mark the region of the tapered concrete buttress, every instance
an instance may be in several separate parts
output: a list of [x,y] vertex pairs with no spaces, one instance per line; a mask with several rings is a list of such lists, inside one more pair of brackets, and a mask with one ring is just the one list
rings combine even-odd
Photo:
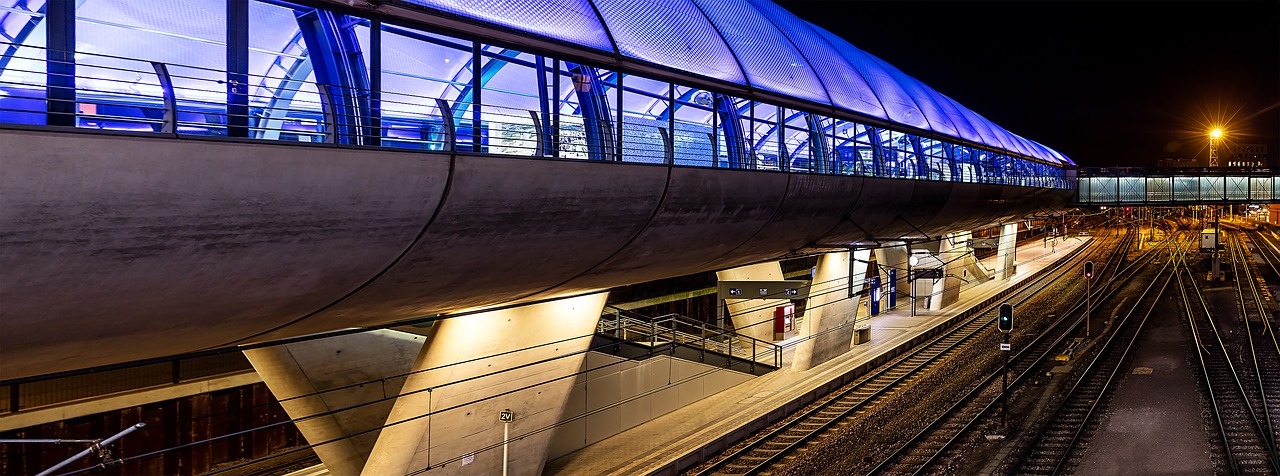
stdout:
[[[786,299],[729,299],[724,301],[729,315],[724,317],[730,318],[736,333],[771,343],[774,339],[774,308],[791,303]],[[744,266],[716,272],[719,281],[771,281],[784,280],[779,261],[773,261]],[[717,301],[717,308],[722,305]]]
[[996,269],[997,277],[1004,279],[1008,279],[1012,277],[1016,271],[1014,267],[1017,230],[1017,222],[1002,225],[998,246],[996,262],[997,264]]
[[[908,287],[911,298],[911,305],[915,306],[915,310],[926,310],[931,308],[933,301],[937,299],[945,283],[941,280],[927,279],[909,279]],[[927,251],[930,257],[920,260],[921,266],[934,267],[942,261],[940,258],[941,240],[924,242],[912,245],[912,254],[922,250]]]
[[876,260],[879,270],[882,284],[886,286],[886,293],[881,302],[881,310],[889,308],[888,297],[888,288],[889,282],[888,273],[890,269],[896,270],[896,305],[900,306],[909,303],[903,301],[909,301],[909,284],[907,273],[908,250],[906,244],[899,244],[875,249]]
[[509,475],[538,475],[545,464],[550,441],[585,356],[608,293],[604,292],[511,308],[449,318],[439,321],[433,334],[420,353],[361,474],[372,476],[402,474],[429,469],[431,474],[501,475],[503,463],[503,426],[498,417],[503,410],[513,411],[508,457]]
[[939,257],[944,264],[944,277],[940,282],[941,286],[935,286],[929,305],[929,310],[940,310],[944,307],[959,301],[960,291],[966,280],[979,279],[975,276],[965,277],[965,271],[969,262],[974,260],[969,244],[972,234],[971,232],[965,231],[947,234],[940,243],[939,252]]
[[426,337],[392,330],[373,331],[248,350],[244,353],[308,442],[314,446],[314,450],[331,474],[341,476],[360,474],[377,438],[379,427],[386,421],[394,401],[388,398],[398,394],[409,370],[423,346]]
[[850,291],[856,293],[861,290],[862,282],[853,277],[857,289],[851,289],[851,277],[864,276],[870,250],[859,250],[854,252],[827,253],[819,257],[806,306],[804,322],[801,331],[807,337],[797,345],[792,364],[794,370],[805,370],[829,361],[850,350],[860,300],[850,297]]

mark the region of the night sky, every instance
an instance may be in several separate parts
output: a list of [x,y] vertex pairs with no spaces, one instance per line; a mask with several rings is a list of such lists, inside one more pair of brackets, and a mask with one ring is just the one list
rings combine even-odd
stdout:
[[1268,144],[1272,167],[1280,161],[1280,2],[944,2],[898,1],[892,2],[776,1],[791,12],[848,40],[853,45],[884,60],[1004,128],[1062,152],[1082,166],[1154,166],[1163,157],[1206,157],[1210,123],[1224,124],[1228,141]]

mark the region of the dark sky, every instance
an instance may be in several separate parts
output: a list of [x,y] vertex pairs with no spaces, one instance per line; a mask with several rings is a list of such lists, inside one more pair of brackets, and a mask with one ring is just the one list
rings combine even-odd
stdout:
[[1272,165],[1280,163],[1280,1],[1244,2],[1048,2],[798,1],[776,0],[791,12],[840,36],[861,49],[879,57],[1004,128],[1062,152],[1082,166],[1132,165],[1149,166],[1161,157],[1207,157],[1209,123],[1223,123],[1230,143],[1267,143]]

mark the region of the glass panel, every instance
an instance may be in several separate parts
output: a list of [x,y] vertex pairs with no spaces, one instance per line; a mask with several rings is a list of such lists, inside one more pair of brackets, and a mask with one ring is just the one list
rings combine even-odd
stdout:
[[293,9],[256,1],[249,4],[249,95],[250,115],[257,119],[254,135],[262,139],[310,142],[323,141],[325,119],[312,65]]
[[[8,5],[13,11],[0,11],[0,31],[5,36],[0,38],[0,66],[0,122],[39,125],[45,124],[46,73],[45,58],[46,30],[43,25],[43,17],[35,13],[43,8],[44,0],[27,1],[20,5],[13,0],[6,0],[0,4]],[[6,42],[20,41],[21,45]]]
[[925,178],[932,180],[943,180],[948,181],[953,180],[950,160],[945,152],[944,143],[930,138],[921,137],[919,142],[924,161]]
[[1237,176],[1225,177],[1226,184],[1225,190],[1227,200],[1240,201],[1248,200],[1249,196],[1248,189],[1249,184],[1248,177]]
[[225,114],[225,87],[218,83],[225,79],[225,1],[145,0],[133,2],[85,2],[76,8],[77,72],[77,109],[80,127],[120,130],[158,131],[162,125],[164,91],[150,61],[168,64],[175,95],[188,114]]
[[779,159],[779,136],[777,125],[778,107],[769,103],[756,102],[752,104],[754,117],[751,127],[751,143],[756,156],[757,168],[765,170],[784,170],[785,161]]
[[1118,179],[1119,181],[1119,191],[1120,193],[1119,200],[1127,202],[1141,202],[1146,199],[1145,188],[1145,179],[1141,177],[1122,177]]
[[[491,45],[484,45],[483,50],[481,82],[482,86],[480,111],[481,151],[495,154],[529,156],[535,155],[539,140],[533,114],[541,110],[539,101],[537,59],[534,55]],[[600,72],[585,66],[577,66],[569,77],[569,96],[576,108],[578,100],[582,97],[592,98],[608,88],[601,84],[593,84],[603,79],[595,75]],[[609,113],[607,102],[589,101],[591,107],[602,107],[605,121]],[[603,153],[612,149],[612,140],[607,140],[600,144]],[[606,133],[612,133],[608,128],[613,121],[608,121],[601,125]],[[465,126],[473,115],[461,120]],[[581,113],[576,111],[571,116],[581,117]]]
[[832,129],[835,136],[835,148],[839,163],[839,173],[847,175],[874,175],[875,169],[875,159],[874,148],[868,127],[864,125],[837,119]]
[[1255,177],[1250,179],[1250,198],[1253,200],[1268,201],[1273,198],[1272,190],[1273,186],[1272,184],[1274,177]]
[[[557,110],[560,139],[560,156],[564,158],[599,160],[614,160],[616,151],[614,139],[616,134],[616,109],[617,99],[616,76],[613,72],[590,66],[561,61],[560,66],[560,86]],[[526,80],[529,84],[536,85],[536,79],[531,77]]]
[[1103,204],[1117,202],[1116,192],[1118,184],[1117,178],[1111,177],[1092,177],[1088,196],[1091,203]]
[[1146,200],[1152,202],[1167,202],[1171,200],[1172,196],[1172,178],[1168,177],[1151,177],[1146,180]]
[[669,84],[631,75],[623,77],[624,89],[622,102],[624,107],[622,140],[623,160],[629,162],[656,163],[665,163],[666,151],[670,137],[670,126],[665,115],[669,106]]
[[783,132],[783,140],[784,154],[787,158],[792,172],[825,173],[828,167],[815,156],[809,141],[810,134],[808,128],[809,114],[791,109],[784,109],[783,113],[785,120]]
[[1224,200],[1225,196],[1224,179],[1221,177],[1200,177],[1200,199],[1206,201]]
[[1195,177],[1173,177],[1173,193],[1172,198],[1176,201],[1190,201],[1192,202],[1200,200],[1199,185],[1199,180]]
[[714,100],[713,92],[677,85],[676,90],[675,120],[674,161],[676,165],[691,165],[707,167],[714,166],[712,140],[713,135],[712,124],[712,107]]
[[382,37],[382,81],[383,146],[435,150],[447,150],[449,146],[445,121],[445,111],[440,110],[436,99],[445,99],[449,106],[464,114],[469,110],[469,105],[459,105],[458,100],[470,101],[472,54],[472,42],[392,26],[384,25]]

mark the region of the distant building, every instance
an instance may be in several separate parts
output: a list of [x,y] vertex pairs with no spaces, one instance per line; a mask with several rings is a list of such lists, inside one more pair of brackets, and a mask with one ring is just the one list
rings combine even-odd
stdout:
[[1158,160],[1158,167],[1163,168],[1197,167],[1206,167],[1206,161],[1195,158],[1163,158]]
[[1245,143],[1243,144],[1234,144],[1224,156],[1224,160],[1223,165],[1229,167],[1269,167],[1268,146],[1265,144]]

